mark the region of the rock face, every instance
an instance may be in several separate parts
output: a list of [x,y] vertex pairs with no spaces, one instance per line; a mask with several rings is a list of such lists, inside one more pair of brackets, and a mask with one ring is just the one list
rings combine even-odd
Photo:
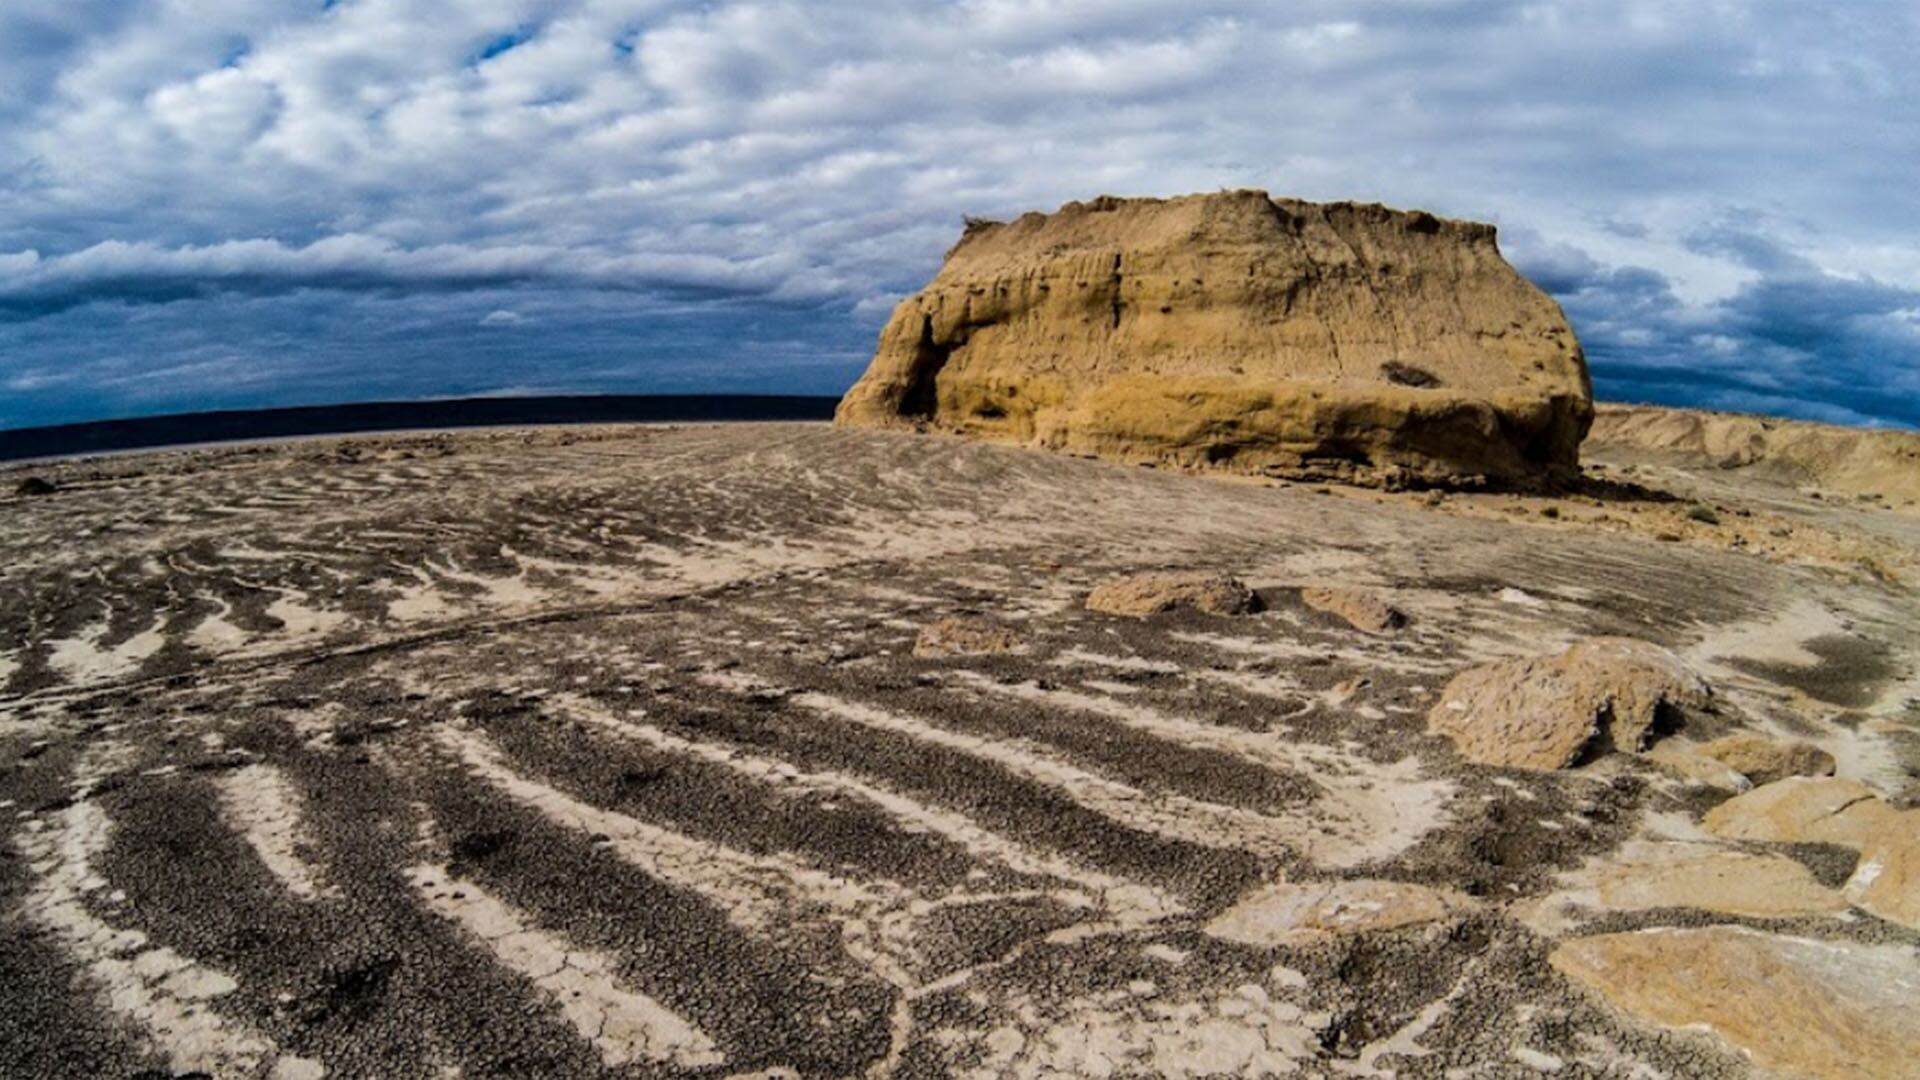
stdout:
[[1450,682],[1428,717],[1428,731],[1449,736],[1464,757],[1486,764],[1542,770],[1566,768],[1588,755],[1602,740],[1613,749],[1636,752],[1646,746],[1655,725],[1669,711],[1703,710],[1711,704],[1711,689],[1672,652],[1645,642],[1623,638],[1596,638],[1576,644],[1558,655],[1502,661],[1463,671]]
[[1246,614],[1260,609],[1259,598],[1243,583],[1229,575],[1204,572],[1147,572],[1118,578],[1102,583],[1089,594],[1085,605],[1089,610],[1109,614],[1141,618],[1179,608],[1187,608],[1214,615]]
[[1558,306],[1504,262],[1491,226],[1354,203],[1316,204],[1238,191],[1167,199],[1098,199],[1004,223],[972,223],[930,286],[896,307],[870,368],[842,401],[835,421],[852,426],[921,427],[1120,460],[1379,481],[1532,483],[1572,471],[1592,414],[1590,383],[1582,351]]
[[1912,1076],[1913,1063],[1920,1060],[1920,1026],[1913,1023],[1914,988],[1920,984],[1920,967],[1909,948],[1852,946],[1765,934],[1741,928],[1720,927],[1704,929],[1658,929],[1580,938],[1560,946],[1550,957],[1554,967],[1640,1019],[1672,1028],[1707,1028],[1749,1054],[1757,1065],[1783,1074],[1834,1080],[1891,1080]]

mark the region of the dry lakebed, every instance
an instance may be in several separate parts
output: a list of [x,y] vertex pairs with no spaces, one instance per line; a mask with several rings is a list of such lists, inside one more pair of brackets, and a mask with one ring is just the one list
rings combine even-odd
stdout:
[[0,498],[0,1076],[29,1077],[1914,1077],[1920,1072],[1920,523],[1911,507],[1819,492],[1675,454],[1589,441],[1581,484],[1561,496],[1404,492],[1187,474],[935,437],[796,424],[570,428],[326,439],[102,458],[7,470]]

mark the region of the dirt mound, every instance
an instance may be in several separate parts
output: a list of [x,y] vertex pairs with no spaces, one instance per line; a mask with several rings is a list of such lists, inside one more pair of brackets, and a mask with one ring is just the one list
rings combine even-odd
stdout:
[[1316,204],[1241,191],[1166,199],[1099,199],[1005,223],[972,223],[930,286],[897,306],[869,370],[840,404],[838,424],[875,427],[917,426],[1128,461],[1378,481],[1529,483],[1572,472],[1591,414],[1590,385],[1582,352],[1557,304],[1514,271],[1497,252],[1494,227],[1354,203]]
[[1787,483],[1812,486],[1858,497],[1876,497],[1898,506],[1920,503],[1920,432],[1862,429],[1739,414],[1645,406],[1599,405],[1590,437],[1593,443],[1628,449],[1676,453],[1707,460],[1722,469],[1744,469]]

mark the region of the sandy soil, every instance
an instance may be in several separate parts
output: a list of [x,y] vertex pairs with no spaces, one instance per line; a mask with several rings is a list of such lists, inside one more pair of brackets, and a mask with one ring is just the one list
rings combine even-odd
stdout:
[[[37,466],[60,490],[0,501],[0,1076],[437,1076],[1760,1076],[1727,1038],[1638,1019],[1568,981],[1546,956],[1582,934],[1727,923],[1825,943],[1885,966],[1920,945],[1920,931],[1860,911],[1840,893],[1855,856],[1830,844],[1714,849],[1712,858],[1784,883],[1771,905],[1722,912],[1672,845],[1704,843],[1700,815],[1728,796],[1629,754],[1552,775],[1472,766],[1423,726],[1442,684],[1467,665],[1618,633],[1674,647],[1714,683],[1721,707],[1676,745],[1742,728],[1814,742],[1897,808],[1920,799],[1920,526],[1910,515],[1599,447],[1586,491],[1559,499],[1405,494],[1197,477],[941,439],[788,425],[563,429],[325,440]],[[1260,615],[1113,618],[1083,609],[1085,593],[1112,574],[1159,567],[1229,571],[1260,591]],[[914,658],[918,629],[947,615],[987,615],[1016,629],[1023,647],[1006,655]],[[1373,587],[1410,617],[1403,630],[1368,635],[1299,601],[1308,585]]]

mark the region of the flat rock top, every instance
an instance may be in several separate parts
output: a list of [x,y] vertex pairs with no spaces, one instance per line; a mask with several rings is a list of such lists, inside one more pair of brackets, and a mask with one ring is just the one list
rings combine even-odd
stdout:
[[[1200,1076],[1358,1073],[1751,1076],[1754,1059],[1821,1075],[1849,1052],[1831,1041],[1787,1045],[1714,989],[1715,971],[1775,978],[1780,1007],[1833,1018],[1833,1032],[1895,1048],[1885,989],[1915,978],[1914,852],[1831,822],[1906,821],[1920,785],[1920,678],[1911,519],[1714,471],[1603,472],[1582,498],[1399,495],[1186,476],[974,443],[801,425],[546,430],[337,440],[117,458],[41,469],[55,490],[0,498],[0,1076],[260,1076]],[[1424,727],[1443,686],[1460,671],[1608,635],[1660,644],[1710,681],[1722,711],[1665,738],[1692,747],[1743,730],[1826,750],[1838,774],[1731,797],[1627,752],[1554,774],[1476,766]],[[1234,576],[1258,592],[1260,611],[1225,616],[1181,608],[1139,618],[1087,609],[1101,582],[1167,567]],[[1364,633],[1301,599],[1312,588],[1367,590],[1408,616],[1392,633]],[[1662,951],[1650,932],[1682,934],[1698,977],[1622,981],[1618,972]],[[916,657],[921,631],[949,618],[980,633]]]

